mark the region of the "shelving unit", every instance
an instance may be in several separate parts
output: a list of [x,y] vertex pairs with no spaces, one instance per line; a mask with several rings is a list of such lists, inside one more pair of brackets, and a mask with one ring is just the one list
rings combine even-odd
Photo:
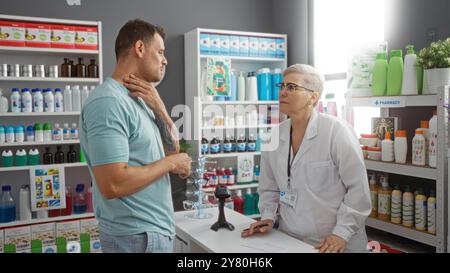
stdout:
[[436,184],[437,203],[436,218],[436,235],[434,235],[376,219],[368,218],[366,225],[380,230],[432,246],[436,248],[436,252],[446,252],[447,247],[448,221],[448,213],[447,200],[448,188],[447,184],[448,178],[447,153],[449,140],[448,123],[449,117],[448,112],[444,106],[449,103],[449,85],[442,88],[438,94],[432,95],[426,95],[383,97],[353,97],[347,98],[347,104],[353,107],[377,107],[381,108],[381,116],[385,117],[389,116],[389,112],[394,108],[419,107],[428,107],[433,106],[437,108],[438,130],[437,159],[437,168],[423,167],[410,164],[399,164],[368,160],[365,160],[366,168],[369,170],[420,178],[434,180]]
[[13,227],[22,226],[52,222],[56,222],[72,220],[79,219],[95,217],[93,213],[85,213],[83,214],[75,214],[67,216],[54,217],[42,219],[36,219],[21,221],[16,221],[5,223],[0,224],[0,229],[5,228]]
[[[22,47],[8,46],[0,46],[0,56],[2,63],[13,64],[28,64],[59,65],[67,58],[75,59],[82,56],[85,60],[83,64],[87,65],[86,59],[95,59],[98,66],[99,78],[67,78],[15,77],[0,77],[0,87],[4,90],[3,94],[7,97],[10,104],[10,91],[12,87],[25,88],[64,88],[64,85],[72,84],[97,85],[103,83],[102,23],[98,21],[90,21],[72,20],[4,15],[0,14],[0,20],[17,20],[27,22],[35,22],[55,24],[64,24],[80,26],[92,26],[98,28],[98,50],[69,49],[55,48]],[[47,122],[51,124],[76,123],[79,128],[80,111],[69,112],[15,113],[0,113],[0,124],[13,126]],[[19,207],[19,190],[21,186],[30,183],[30,169],[37,166],[15,166],[11,167],[0,167],[0,185],[7,184],[12,185],[12,196],[16,200],[17,216]],[[74,145],[78,156],[80,155],[79,140],[73,140],[42,142],[4,143],[0,144],[0,153],[7,149],[11,149],[14,153],[16,149],[28,146],[38,149],[42,157],[45,146],[49,146],[52,153],[56,152],[54,146],[61,145],[66,158],[67,145]],[[55,164],[65,168],[65,184],[74,189],[76,184],[84,183],[86,187],[90,184],[91,178],[86,163],[82,162],[73,163]],[[90,217],[94,217],[92,213],[42,219],[35,219],[28,221],[17,221],[0,225],[0,229],[11,226],[60,221]]]

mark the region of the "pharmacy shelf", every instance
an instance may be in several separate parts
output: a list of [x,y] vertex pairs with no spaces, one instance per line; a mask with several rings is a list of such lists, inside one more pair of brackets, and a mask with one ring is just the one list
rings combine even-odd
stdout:
[[[49,165],[26,165],[28,166],[24,166],[6,167],[0,167],[0,172],[23,171],[28,171],[32,168],[37,167],[45,167]],[[87,166],[87,163],[81,162],[78,162],[76,163],[55,164],[51,164],[54,165],[66,168],[77,167],[83,167]]]
[[251,155],[255,156],[257,155],[261,155],[261,152],[246,152],[238,153],[240,152],[237,152],[233,153],[225,153],[213,154],[209,154],[201,155],[207,158],[225,158],[242,156],[247,155]]
[[[255,188],[259,186],[259,183],[248,183],[244,184],[237,184],[229,186],[227,186],[228,190],[234,190],[250,188]],[[215,187],[209,187],[207,188],[203,188],[203,191],[206,192],[213,192],[215,191]]]
[[263,125],[258,125],[250,126],[252,125],[242,126],[210,126],[202,127],[202,130],[219,130],[234,129],[238,129],[257,128],[270,128],[280,125],[278,124],[261,124]]
[[5,228],[19,226],[23,226],[37,224],[51,222],[55,222],[71,220],[96,217],[93,213],[86,213],[82,214],[75,214],[67,216],[54,217],[41,219],[35,219],[19,221],[16,221],[5,223],[0,224],[0,229]]
[[201,104],[206,105],[278,105],[279,103],[279,101],[201,101]]
[[73,112],[33,112],[29,113],[19,112],[18,113],[14,112],[0,113],[0,118],[3,117],[22,117],[41,116],[78,116],[80,115],[80,111],[77,111]]
[[285,59],[283,58],[262,57],[254,57],[240,56],[220,55],[200,55],[200,59],[205,59],[209,57],[212,58],[228,58],[236,62],[257,62],[261,63],[276,62],[285,62]]
[[370,170],[384,172],[391,173],[408,176],[428,179],[435,180],[437,179],[437,170],[436,168],[416,166],[411,164],[402,164],[385,162],[379,161],[369,160],[365,160],[366,169]]
[[60,78],[42,77],[0,77],[0,81],[21,82],[51,82],[72,83],[99,83],[101,79],[97,78],[74,78],[58,77]]
[[416,241],[432,246],[436,246],[436,236],[425,232],[414,230],[416,229],[406,227],[399,225],[368,217],[366,223],[367,226],[393,234]]
[[438,102],[438,95],[405,95],[403,96],[394,96],[372,97],[352,97],[350,100],[351,105],[354,106],[372,107],[387,108],[409,107],[416,106],[437,106]]
[[77,144],[81,142],[78,140],[64,140],[62,141],[54,141],[38,142],[34,141],[26,142],[22,142],[6,143],[0,144],[0,148],[3,147],[7,147],[26,146],[33,146],[52,145],[56,145],[73,144]]
[[0,52],[3,54],[39,54],[43,55],[56,54],[67,54],[90,55],[97,55],[99,54],[99,50],[93,50],[71,49],[49,48],[26,47],[12,46],[0,46]]

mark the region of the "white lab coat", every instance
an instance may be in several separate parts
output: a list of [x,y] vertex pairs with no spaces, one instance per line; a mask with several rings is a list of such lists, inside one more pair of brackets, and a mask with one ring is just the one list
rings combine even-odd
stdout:
[[295,157],[291,149],[291,183],[292,191],[298,194],[295,209],[279,201],[279,191],[287,191],[287,164],[291,121],[287,120],[280,124],[279,131],[280,140],[277,150],[262,152],[260,185],[258,191],[260,196],[259,207],[261,214],[261,219],[277,220],[277,212],[279,208],[279,229],[314,246],[319,243],[328,235],[335,234],[347,240],[347,252],[366,252],[367,238],[365,230],[365,221],[371,210],[371,203],[366,170],[359,142],[351,126],[345,121],[313,110],[301,145]]

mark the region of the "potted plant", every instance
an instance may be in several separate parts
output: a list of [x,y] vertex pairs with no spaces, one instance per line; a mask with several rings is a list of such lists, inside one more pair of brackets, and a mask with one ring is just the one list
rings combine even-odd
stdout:
[[419,53],[417,59],[417,65],[423,67],[424,71],[424,79],[423,94],[436,94],[439,90],[439,88],[446,85],[450,85],[450,38],[445,39],[434,42],[428,47],[422,49]]

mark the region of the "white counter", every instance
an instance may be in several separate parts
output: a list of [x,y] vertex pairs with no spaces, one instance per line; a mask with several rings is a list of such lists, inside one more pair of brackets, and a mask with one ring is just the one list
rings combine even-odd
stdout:
[[268,252],[273,253],[280,252],[284,253],[287,252],[306,253],[317,252],[314,247],[279,231],[274,229],[268,233],[263,235],[259,234],[246,238],[241,238],[241,231],[249,226],[254,220],[239,213],[225,207],[225,216],[227,221],[234,225],[235,229],[232,231],[222,228],[215,232],[209,228],[218,220],[218,208],[208,208],[203,211],[207,213],[211,213],[214,217],[207,219],[193,219],[185,217],[188,213],[192,215],[193,211],[184,211],[176,212],[174,217],[175,221],[177,238],[174,245],[174,252],[190,252],[199,253],[203,252],[218,253],[261,253]]

